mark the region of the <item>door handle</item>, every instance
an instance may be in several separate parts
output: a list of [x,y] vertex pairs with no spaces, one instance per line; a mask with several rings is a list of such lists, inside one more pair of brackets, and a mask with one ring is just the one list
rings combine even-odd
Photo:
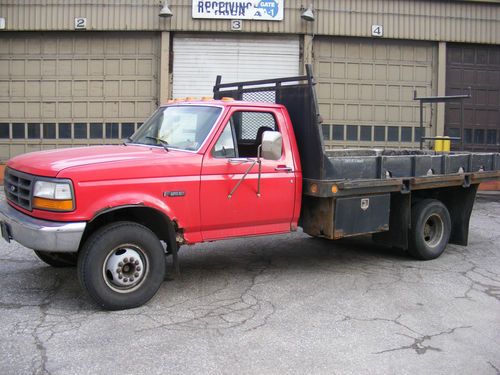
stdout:
[[284,165],[280,165],[276,167],[275,166],[275,171],[284,172],[292,172],[292,168]]

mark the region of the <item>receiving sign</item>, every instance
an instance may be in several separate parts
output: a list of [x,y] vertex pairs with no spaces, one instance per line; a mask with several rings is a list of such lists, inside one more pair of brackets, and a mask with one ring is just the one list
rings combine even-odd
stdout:
[[283,20],[284,10],[284,0],[221,0],[217,1],[201,0],[193,0],[192,13],[192,18],[217,19],[244,19],[251,20],[274,21],[279,21]]

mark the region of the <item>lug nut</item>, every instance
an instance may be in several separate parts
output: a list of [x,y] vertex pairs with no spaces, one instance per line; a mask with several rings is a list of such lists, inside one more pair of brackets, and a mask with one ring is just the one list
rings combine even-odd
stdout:
[[129,261],[127,257],[123,259],[124,263],[128,263]]
[[139,273],[137,271],[134,275],[134,277],[139,277]]
[[135,259],[133,258],[135,257],[131,257],[130,260],[131,263],[133,263]]
[[123,262],[119,262],[118,265],[118,266],[122,267],[123,266]]
[[121,273],[121,268],[117,268],[116,271],[116,273],[119,273],[117,274]]
[[135,260],[134,264],[137,265],[139,265],[139,261],[137,260]]
[[136,269],[137,271],[141,271],[141,267],[139,266],[137,266]]
[[119,279],[122,279],[123,277],[120,273],[118,276]]
[[128,278],[124,278],[123,280],[124,282],[128,282]]
[[134,280],[134,278],[132,276],[130,279],[130,282],[133,282]]

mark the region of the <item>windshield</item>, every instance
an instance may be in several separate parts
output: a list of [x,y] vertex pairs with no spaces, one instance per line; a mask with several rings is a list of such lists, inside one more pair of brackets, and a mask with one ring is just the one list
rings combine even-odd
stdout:
[[195,151],[201,146],[215,123],[222,109],[218,107],[208,106],[191,106],[171,106],[159,108],[130,138],[130,142],[151,145],[160,145],[166,148],[172,148],[184,150]]

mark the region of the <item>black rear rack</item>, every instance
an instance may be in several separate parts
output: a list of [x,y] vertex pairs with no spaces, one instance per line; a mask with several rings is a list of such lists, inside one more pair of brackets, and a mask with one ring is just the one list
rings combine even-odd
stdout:
[[284,105],[287,109],[291,119],[301,158],[303,175],[305,178],[322,179],[326,177],[325,166],[329,164],[324,151],[324,145],[322,133],[320,126],[322,121],[319,112],[317,97],[314,89],[315,81],[312,72],[312,65],[306,64],[306,75],[273,79],[227,83],[222,83],[222,76],[217,76],[213,91],[215,100],[225,97],[230,97],[237,100],[266,102],[270,102]]

